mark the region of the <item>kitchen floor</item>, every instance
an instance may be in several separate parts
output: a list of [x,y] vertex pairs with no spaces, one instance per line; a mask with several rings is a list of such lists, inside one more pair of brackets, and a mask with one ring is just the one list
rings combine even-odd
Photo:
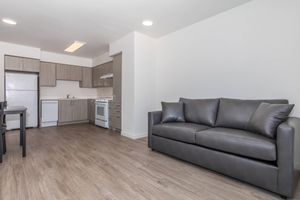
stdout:
[[[0,200],[85,200],[108,199],[132,200],[141,199],[160,199],[164,200],[189,199],[217,200],[226,199],[231,200],[238,199],[280,199],[278,195],[271,193],[202,168],[164,155],[147,149],[147,139],[131,140],[121,136],[117,133],[88,124],[79,124],[58,127],[28,130],[28,154],[26,158],[21,158],[21,150],[18,144],[18,131],[8,132],[7,141],[7,153],[4,157],[4,161],[0,166]],[[300,188],[298,184],[294,199],[300,199]]]

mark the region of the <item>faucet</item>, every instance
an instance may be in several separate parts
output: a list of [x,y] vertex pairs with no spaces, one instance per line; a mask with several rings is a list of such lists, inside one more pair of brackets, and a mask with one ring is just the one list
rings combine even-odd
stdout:
[[70,94],[67,94],[67,99],[71,98],[70,97]]

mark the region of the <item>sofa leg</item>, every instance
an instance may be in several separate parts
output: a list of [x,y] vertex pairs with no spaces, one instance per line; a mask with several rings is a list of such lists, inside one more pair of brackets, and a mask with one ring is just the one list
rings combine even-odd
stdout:
[[281,195],[279,196],[283,199],[287,199],[287,197],[283,195]]

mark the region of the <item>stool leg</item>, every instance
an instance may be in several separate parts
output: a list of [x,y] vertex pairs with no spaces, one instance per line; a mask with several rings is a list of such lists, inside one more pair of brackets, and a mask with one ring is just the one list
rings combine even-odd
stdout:
[[[3,138],[1,135],[0,140],[0,163],[2,163],[3,159],[2,161],[3,153]],[[0,134],[2,134],[1,132]]]
[[3,154],[7,153],[6,152],[6,135],[4,132],[3,137]]

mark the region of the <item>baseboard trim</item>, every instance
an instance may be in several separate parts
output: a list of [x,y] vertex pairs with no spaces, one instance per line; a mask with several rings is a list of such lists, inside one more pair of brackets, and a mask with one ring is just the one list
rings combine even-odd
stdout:
[[127,132],[123,131],[121,133],[122,137],[123,136],[134,140],[139,139],[146,137],[147,137],[148,134],[147,133],[135,134],[131,134]]
[[85,123],[89,123],[89,121],[87,120],[83,120],[81,121],[66,122],[60,122],[59,121],[58,126],[70,125],[75,124]]

